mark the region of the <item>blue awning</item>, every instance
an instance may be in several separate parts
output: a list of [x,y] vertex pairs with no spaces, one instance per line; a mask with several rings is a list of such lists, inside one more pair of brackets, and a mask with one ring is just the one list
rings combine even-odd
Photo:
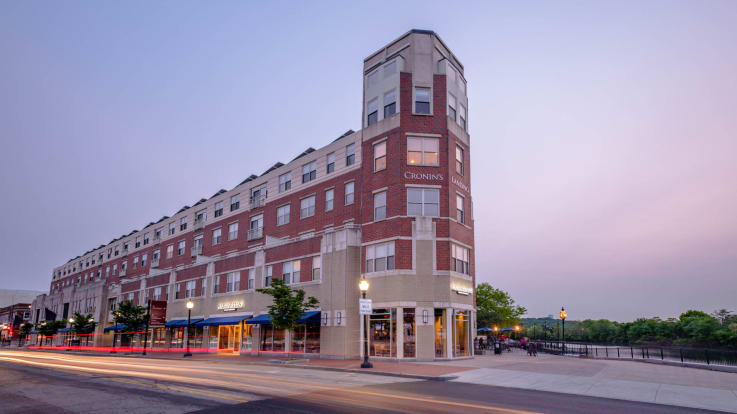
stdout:
[[[183,328],[187,327],[187,319],[178,319],[176,320],[172,320],[165,323],[165,327],[168,328]],[[196,319],[191,319],[190,323],[193,325],[204,320],[201,318],[194,318]]]
[[476,331],[485,332],[490,332],[493,330],[487,327],[482,327],[484,328],[480,328]]
[[200,321],[195,326],[209,326],[230,325],[234,325],[238,324],[242,321],[251,317],[250,315],[242,315],[238,316],[213,317]]
[[304,314],[301,319],[300,318],[296,323],[301,324],[320,323],[321,315],[321,311],[312,311]]
[[271,318],[269,314],[263,314],[246,321],[246,324],[271,324]]
[[123,324],[116,324],[118,325],[114,325],[104,328],[103,332],[104,331],[106,333],[117,330],[118,332],[122,331],[125,327],[125,325]]
[[66,333],[70,331],[70,328],[63,328],[56,331],[59,333]]

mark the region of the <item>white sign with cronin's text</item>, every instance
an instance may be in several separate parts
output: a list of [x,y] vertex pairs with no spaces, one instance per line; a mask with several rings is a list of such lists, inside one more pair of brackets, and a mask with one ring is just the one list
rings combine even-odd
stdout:
[[359,304],[360,314],[363,315],[368,315],[372,314],[372,300],[370,299],[359,299]]

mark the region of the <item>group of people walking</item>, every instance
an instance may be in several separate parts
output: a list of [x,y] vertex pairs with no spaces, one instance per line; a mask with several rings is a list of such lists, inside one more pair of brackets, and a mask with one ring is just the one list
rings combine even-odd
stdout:
[[483,353],[487,350],[494,350],[496,354],[505,350],[511,353],[511,348],[517,346],[527,351],[529,356],[537,356],[538,347],[536,343],[525,337],[518,341],[513,340],[504,336],[500,337],[495,337],[491,335],[484,336],[477,336],[474,340],[474,347],[477,351],[477,353]]

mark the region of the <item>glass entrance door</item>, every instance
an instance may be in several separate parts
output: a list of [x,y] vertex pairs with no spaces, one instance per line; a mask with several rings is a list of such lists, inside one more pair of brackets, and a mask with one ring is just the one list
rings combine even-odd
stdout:
[[218,351],[225,351],[238,352],[240,351],[241,335],[241,329],[240,325],[219,325],[218,340]]

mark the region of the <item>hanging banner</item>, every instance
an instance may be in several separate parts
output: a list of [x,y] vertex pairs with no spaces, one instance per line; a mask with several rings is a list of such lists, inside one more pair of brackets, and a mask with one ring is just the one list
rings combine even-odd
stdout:
[[167,301],[157,301],[153,300],[149,302],[151,306],[150,315],[150,326],[164,325],[166,323],[166,319]]

